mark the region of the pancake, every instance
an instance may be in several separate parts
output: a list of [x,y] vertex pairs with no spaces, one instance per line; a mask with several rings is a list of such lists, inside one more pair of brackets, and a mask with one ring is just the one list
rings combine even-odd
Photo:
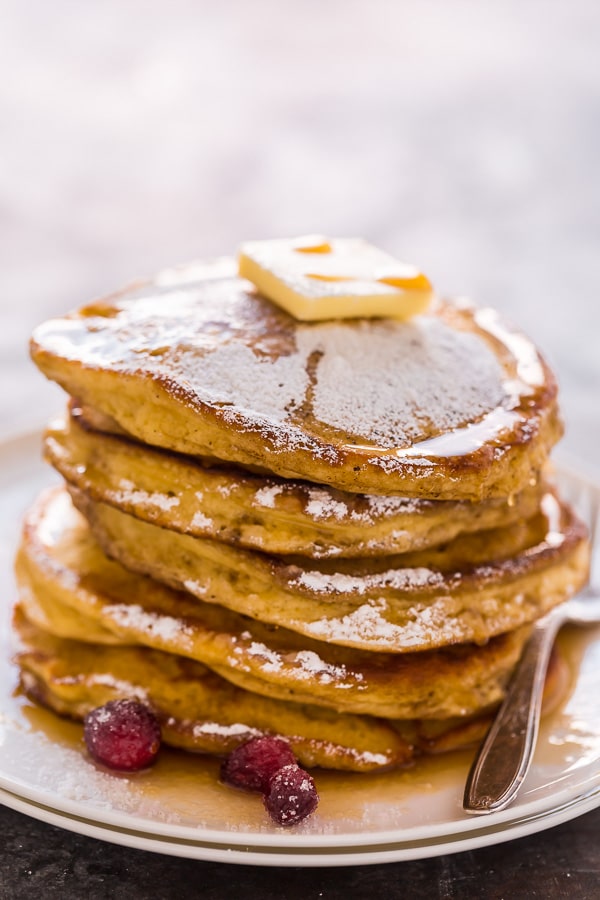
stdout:
[[[30,698],[61,715],[81,720],[91,710],[122,697],[135,698],[152,708],[161,726],[162,739],[166,744],[192,752],[223,755],[258,734],[274,734],[288,740],[301,765],[364,772],[409,765],[422,754],[442,753],[469,746],[482,739],[490,723],[490,714],[450,719],[403,721],[337,713],[301,703],[284,703],[259,696],[233,686],[197,662],[141,647],[95,647],[91,653],[89,644],[57,638],[33,626],[18,607],[13,622],[21,644],[17,659],[21,673],[21,688]],[[545,707],[555,702],[562,691],[566,674],[564,661],[555,653],[549,669],[544,698]]]
[[582,587],[587,576],[588,550],[585,529],[569,509],[551,493],[545,494],[539,514],[517,526],[458,537],[444,547],[379,559],[308,561],[301,558],[268,556],[164,529],[138,519],[71,489],[77,507],[82,510],[103,550],[132,571],[151,576],[177,589],[184,589],[205,602],[219,604],[257,620],[287,628],[318,640],[378,652],[413,652],[465,642],[482,643],[496,635],[532,622]]
[[287,703],[259,696],[236,687],[199,663],[150,649],[131,647],[96,647],[90,653],[90,645],[53,637],[31,625],[22,614],[17,614],[14,624],[25,647],[16,658],[22,672],[21,685],[29,695],[63,715],[83,720],[86,713],[111,700],[131,696],[149,705],[157,715],[165,743],[196,752],[223,754],[257,734],[270,733],[286,737],[303,765],[362,771],[408,764],[414,756],[414,748],[388,722],[370,717],[340,714],[309,705]]
[[294,479],[303,479],[351,492],[461,500],[507,497],[524,489],[537,475],[562,430],[558,415],[555,380],[530,341],[501,323],[495,311],[439,300],[429,312],[406,322],[374,319],[300,323],[259,295],[235,273],[231,260],[169,271],[63,318],[47,322],[35,330],[31,346],[33,359],[43,372],[81,402],[112,418],[123,430],[145,443],[200,457],[213,457]]
[[31,623],[56,637],[88,642],[90,660],[100,645],[141,645],[202,662],[227,680],[260,695],[350,712],[400,719],[442,719],[473,716],[496,705],[503,698],[504,688],[530,631],[527,627],[499,636],[481,646],[462,644],[441,650],[401,654],[371,653],[312,640],[284,628],[274,628],[213,604],[204,603],[183,592],[177,592],[157,582],[134,574],[103,554],[82,516],[74,510],[65,492],[55,488],[38,501],[27,517],[16,566],[21,605]]
[[230,466],[210,466],[184,456],[163,451],[90,428],[78,410],[67,419],[54,421],[45,433],[44,456],[68,482],[94,500],[101,501],[153,524],[197,537],[204,537],[272,554],[296,554],[313,558],[379,556],[416,550],[448,542],[461,533],[470,533],[515,524],[534,515],[545,487],[541,481],[510,498],[492,498],[478,503],[356,494],[338,491],[327,486],[258,475]]

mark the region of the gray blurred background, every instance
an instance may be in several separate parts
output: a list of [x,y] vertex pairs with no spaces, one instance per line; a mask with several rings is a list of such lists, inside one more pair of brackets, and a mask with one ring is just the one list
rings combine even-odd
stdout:
[[495,305],[535,337],[558,372],[569,430],[563,446],[568,453],[600,469],[600,3],[590,0],[511,0],[483,3],[472,0],[280,0],[169,1],[0,0],[0,437],[38,425],[63,404],[59,392],[44,382],[27,359],[27,337],[35,323],[115,288],[135,276],[197,257],[233,252],[241,240],[315,232],[361,236],[422,267],[442,292],[467,294],[484,304]]

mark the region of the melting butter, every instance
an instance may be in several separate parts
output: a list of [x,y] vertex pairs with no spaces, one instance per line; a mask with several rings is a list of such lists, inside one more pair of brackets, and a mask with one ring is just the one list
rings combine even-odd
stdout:
[[404,320],[426,311],[434,294],[429,279],[414,266],[400,262],[379,249],[360,239],[328,239],[318,234],[293,240],[285,239],[257,241],[243,244],[239,256],[239,274],[253,283],[261,294],[298,319],[304,321],[384,317]]

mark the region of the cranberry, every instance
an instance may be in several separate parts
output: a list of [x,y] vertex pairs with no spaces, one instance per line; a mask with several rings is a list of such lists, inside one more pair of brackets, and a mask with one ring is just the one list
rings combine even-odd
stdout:
[[252,739],[233,750],[224,761],[221,768],[221,778],[223,782],[246,790],[264,792],[268,790],[270,781],[274,774],[283,767],[295,763],[295,757],[288,743],[284,739],[268,736],[260,736]]
[[153,763],[160,747],[161,734],[158,722],[151,710],[134,699],[122,699],[109,702],[87,714],[84,720],[84,737],[87,748],[94,760],[110,768],[125,771],[136,771]]
[[264,797],[265,806],[271,817],[278,824],[284,826],[291,826],[297,824],[313,812],[317,806],[319,800],[313,778],[304,770],[295,764],[285,766],[276,773],[271,780],[269,788]]

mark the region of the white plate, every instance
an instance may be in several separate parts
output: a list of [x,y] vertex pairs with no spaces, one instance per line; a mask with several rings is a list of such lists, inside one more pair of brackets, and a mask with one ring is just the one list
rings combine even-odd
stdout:
[[[476,848],[537,832],[600,806],[600,712],[596,703],[600,665],[600,629],[572,632],[564,640],[576,674],[564,705],[543,722],[534,763],[517,801],[507,810],[483,818],[467,816],[461,809],[462,793],[469,762],[467,753],[424,762],[413,771],[364,776],[319,772],[317,778],[321,801],[316,813],[292,831],[271,825],[259,799],[225,787],[218,782],[216,761],[165,751],[154,769],[124,779],[98,770],[84,757],[80,728],[30,704],[15,694],[17,675],[10,661],[10,611],[16,592],[12,575],[12,560],[24,511],[40,488],[56,477],[39,462],[39,436],[28,436],[0,445],[0,571],[4,588],[0,622],[0,802],[46,822],[126,846],[200,859],[264,865],[348,865],[421,858]],[[598,490],[588,479],[564,475],[565,490],[582,494],[582,499]]]

